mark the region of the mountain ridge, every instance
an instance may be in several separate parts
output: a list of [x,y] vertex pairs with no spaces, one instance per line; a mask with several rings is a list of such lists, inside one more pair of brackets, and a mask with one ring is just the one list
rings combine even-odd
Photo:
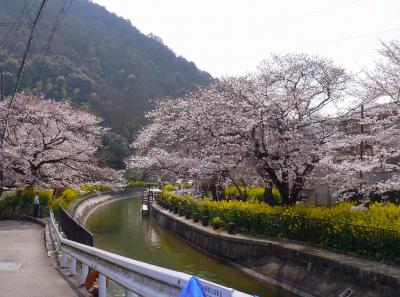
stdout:
[[[21,89],[31,93],[40,93],[59,100],[65,98],[92,111],[104,119],[104,124],[111,127],[113,131],[131,141],[144,122],[144,114],[151,106],[151,102],[154,98],[167,96],[174,97],[181,96],[190,91],[197,85],[205,85],[212,79],[211,75],[198,69],[195,64],[176,54],[163,43],[161,39],[153,35],[144,35],[131,22],[108,11],[101,5],[85,0],[74,0],[62,24],[55,34],[51,44],[51,48],[45,60],[42,55],[63,0],[55,0],[48,3],[39,25],[31,50],[31,54],[23,74]],[[3,40],[10,27],[0,27],[0,71],[7,71],[13,73],[14,77],[6,77],[6,95],[10,94],[15,83],[15,76],[28,34],[29,27],[21,27],[13,30],[7,40]],[[37,10],[39,1],[3,0],[0,4],[0,22],[30,22]]]

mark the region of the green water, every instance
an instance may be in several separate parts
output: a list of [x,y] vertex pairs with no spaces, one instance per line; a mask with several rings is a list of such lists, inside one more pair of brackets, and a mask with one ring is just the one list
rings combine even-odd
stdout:
[[[259,281],[232,267],[216,260],[198,251],[177,238],[173,234],[159,226],[155,221],[148,217],[142,217],[140,213],[140,198],[131,198],[133,199],[118,200],[100,207],[88,218],[86,226],[94,235],[95,246],[111,252],[137,260],[198,276],[205,279],[254,295],[269,297],[293,297],[297,295],[272,285]],[[115,295],[124,295],[120,293]]]

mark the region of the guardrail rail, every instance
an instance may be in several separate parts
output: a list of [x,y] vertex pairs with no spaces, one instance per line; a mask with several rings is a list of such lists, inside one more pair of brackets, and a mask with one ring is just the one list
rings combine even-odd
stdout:
[[[57,250],[62,252],[63,256],[62,263],[62,267],[68,267],[68,258],[71,258],[69,266],[71,275],[77,275],[77,261],[81,262],[81,283],[84,284],[89,271],[89,267],[99,272],[99,297],[106,297],[106,279],[108,278],[122,286],[128,290],[127,297],[139,296],[150,297],[156,296],[161,297],[179,296],[181,291],[189,281],[192,276],[188,274],[167,269],[121,256],[93,247],[81,244],[64,238],[54,217],[54,213],[50,211],[50,226],[55,242]],[[207,297],[249,297],[252,296],[203,279],[199,279],[202,286]]]

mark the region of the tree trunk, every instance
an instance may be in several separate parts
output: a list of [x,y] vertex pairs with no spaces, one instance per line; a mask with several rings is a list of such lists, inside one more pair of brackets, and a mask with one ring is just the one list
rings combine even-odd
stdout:
[[245,180],[241,179],[241,182],[244,188],[243,199],[243,201],[247,201],[248,199],[247,188],[248,190],[247,184],[243,181]]
[[291,190],[290,201],[289,203],[292,204],[296,204],[297,200],[298,202],[300,192],[302,188],[298,187],[293,187],[292,192]]
[[278,185],[276,185],[281,197],[283,205],[288,205],[292,203],[290,203],[290,199],[289,184],[285,182]]
[[264,192],[263,197],[265,202],[270,205],[273,206],[275,205],[275,202],[273,198],[272,190],[273,186],[271,182],[267,182],[267,183],[264,188]]
[[304,179],[302,176],[298,175],[294,180],[294,183],[292,187],[290,198],[290,204],[294,204],[298,201],[301,190],[304,188]]
[[4,184],[3,185],[4,177],[3,170],[0,170],[0,199],[1,197],[3,192],[3,188]]
[[217,192],[217,200],[224,200],[225,198],[225,190],[223,186],[219,184],[218,184],[216,188]]
[[214,200],[218,200],[217,189],[215,182],[214,184],[213,182],[210,186],[211,193],[212,195],[212,199]]
[[[246,187],[242,181],[242,183],[244,186],[244,193],[242,190],[235,180],[229,175],[227,175],[232,182],[236,189],[238,190],[240,197],[241,200],[246,201],[247,199],[247,194]],[[224,199],[226,198],[225,196]],[[236,200],[236,197],[235,198]]]
[[300,192],[304,187],[304,183],[302,178],[296,178],[295,183],[292,188],[290,198],[291,201],[290,202],[291,204],[295,204],[298,201]]

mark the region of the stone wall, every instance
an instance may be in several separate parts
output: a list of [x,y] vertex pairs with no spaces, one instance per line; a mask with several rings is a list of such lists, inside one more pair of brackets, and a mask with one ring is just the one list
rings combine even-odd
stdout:
[[[363,258],[350,256],[319,248],[298,242],[282,240],[271,238],[259,238],[228,234],[224,231],[215,231],[208,227],[204,227],[199,224],[170,213],[155,204],[151,209],[151,216],[162,226],[168,229],[185,241],[196,248],[210,255],[228,262],[259,278],[273,283],[295,292],[302,296],[341,297],[389,297],[400,296],[400,268],[371,261]],[[345,295],[346,289],[351,294]]]

